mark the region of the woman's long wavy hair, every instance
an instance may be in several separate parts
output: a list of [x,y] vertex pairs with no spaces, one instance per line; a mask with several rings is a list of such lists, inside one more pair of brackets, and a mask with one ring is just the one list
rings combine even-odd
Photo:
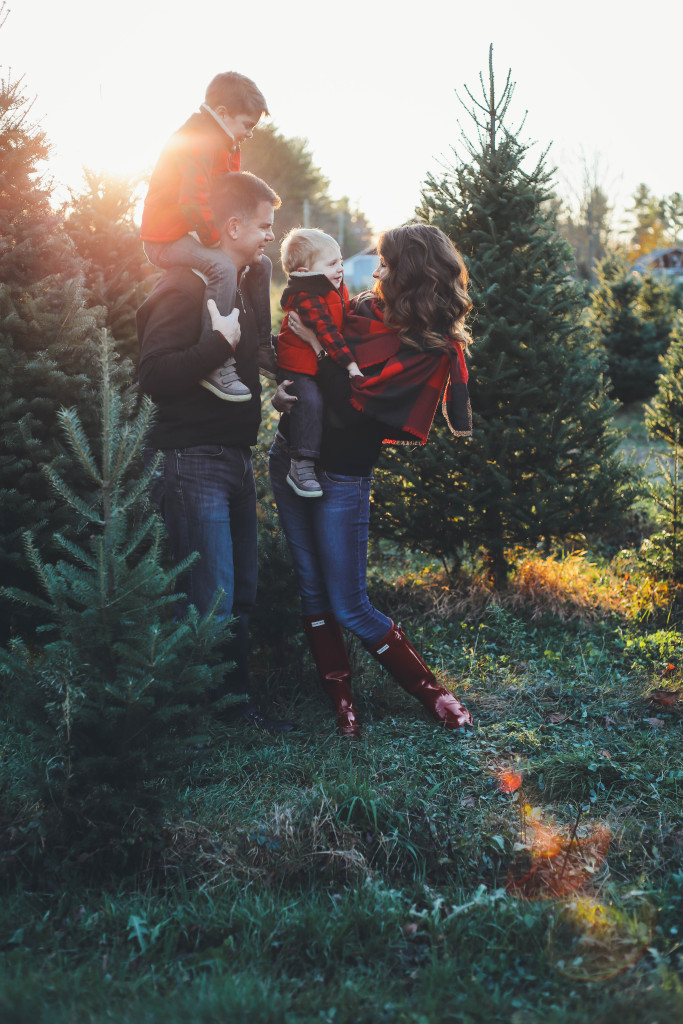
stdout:
[[465,318],[472,306],[467,293],[469,276],[463,258],[446,235],[437,226],[422,224],[409,224],[384,232],[379,239],[377,253],[389,271],[383,281],[376,280],[374,291],[384,308],[384,322],[399,334],[406,345],[422,349],[447,350],[455,339],[466,347],[472,339],[465,325]]

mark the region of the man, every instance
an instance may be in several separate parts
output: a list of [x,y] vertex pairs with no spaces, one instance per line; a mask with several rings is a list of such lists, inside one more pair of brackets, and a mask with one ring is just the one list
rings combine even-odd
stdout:
[[[256,443],[261,416],[258,353],[258,318],[264,313],[254,305],[259,290],[250,286],[250,269],[262,260],[265,245],[273,239],[273,218],[281,200],[265,182],[249,173],[235,172],[216,180],[210,199],[223,250],[238,269],[237,309],[224,316],[210,300],[213,334],[201,334],[205,286],[199,273],[188,268],[175,267],[166,272],[136,314],[140,348],[139,383],[157,405],[157,416],[147,438],[147,446],[164,452],[163,464],[153,489],[167,528],[173,555],[177,563],[196,550],[201,557],[187,572],[185,586],[190,602],[202,613],[207,612],[219,590],[223,592],[216,611],[220,620],[234,616],[233,637],[226,655],[237,666],[222,690],[246,696],[239,717],[269,732],[289,731],[292,725],[259,715],[250,697],[248,662],[248,625],[257,585],[257,532],[256,499],[250,447]],[[225,402],[200,385],[201,380],[231,357],[236,359],[237,371],[251,392],[248,402]]]

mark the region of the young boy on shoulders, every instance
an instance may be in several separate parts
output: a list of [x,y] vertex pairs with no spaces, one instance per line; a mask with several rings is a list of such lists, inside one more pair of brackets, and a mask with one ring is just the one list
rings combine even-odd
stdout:
[[[227,314],[235,307],[238,294],[237,271],[229,256],[219,247],[219,236],[209,202],[212,183],[224,174],[239,171],[241,160],[240,143],[249,139],[262,115],[269,115],[265,98],[252,80],[236,72],[225,72],[215,76],[207,88],[205,102],[168,141],[152,173],[142,215],[141,236],[145,253],[150,262],[164,270],[177,266],[190,267],[202,277],[207,285],[202,320],[202,338],[210,337],[213,330],[206,302],[213,299],[220,313]],[[259,353],[265,375],[273,377],[274,362],[270,337],[270,260],[264,255],[248,269],[252,295],[259,294],[255,306],[259,312]],[[248,402],[252,394],[236,373],[235,358],[231,358],[199,383],[223,401]]]
[[288,325],[288,316],[284,318],[277,344],[277,383],[289,378],[293,384],[286,390],[298,399],[289,411],[291,464],[286,483],[301,497],[319,498],[323,492],[316,475],[315,462],[320,455],[323,405],[322,396],[316,381],[319,360],[323,354],[329,356],[352,376],[362,375],[354,356],[345,343],[341,332],[345,315],[348,311],[349,295],[343,280],[343,259],[336,239],[318,229],[298,228],[288,232],[281,245],[281,263],[289,278],[281,299],[281,306],[287,313],[295,309],[305,326],[313,329],[324,349],[320,356],[316,356],[310,346],[297,337]]

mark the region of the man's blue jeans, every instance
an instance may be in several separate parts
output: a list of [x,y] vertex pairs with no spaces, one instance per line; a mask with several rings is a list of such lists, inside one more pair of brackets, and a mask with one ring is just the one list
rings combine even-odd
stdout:
[[292,554],[300,591],[302,612],[306,615],[320,615],[331,610],[341,625],[354,633],[367,645],[375,644],[389,631],[392,621],[371,605],[366,589],[369,504],[371,477],[342,476],[319,469],[317,475],[323,489],[323,497],[312,499],[299,497],[285,481],[291,460],[288,446],[277,437],[270,452],[270,478],[281,524]]
[[[218,591],[222,590],[216,613],[219,621],[235,616],[232,628],[234,635],[225,654],[237,665],[227,689],[236,693],[249,693],[248,654],[248,635],[249,615],[255,601],[257,584],[257,531],[256,496],[250,449],[217,445],[204,445],[163,451],[164,458],[151,484],[152,497],[158,505],[165,523],[174,560],[178,563],[194,551],[201,556],[184,574],[179,585],[202,615],[211,607]],[[155,456],[153,451],[146,451],[146,463]],[[184,613],[185,607],[181,605],[178,612]]]
[[[209,248],[202,245],[192,236],[188,234],[174,241],[166,243],[145,241],[142,246],[149,261],[164,270],[177,266],[187,267],[198,270],[208,280],[202,312],[202,338],[210,336],[213,330],[210,317],[205,302],[213,298],[221,315],[229,315],[237,304],[237,269],[228,255],[219,248]],[[267,256],[262,255],[259,261],[249,266],[250,293],[257,320],[258,342],[270,341],[271,333],[270,290],[272,264]]]

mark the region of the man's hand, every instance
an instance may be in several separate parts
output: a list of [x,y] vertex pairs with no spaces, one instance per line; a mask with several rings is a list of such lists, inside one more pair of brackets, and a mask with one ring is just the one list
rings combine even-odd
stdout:
[[288,394],[286,390],[287,386],[292,384],[292,380],[284,380],[278,387],[271,399],[271,403],[276,410],[281,413],[287,413],[298,400],[296,396]]
[[364,375],[358,366],[358,364],[354,361],[347,366],[347,371],[350,377],[364,377]]
[[216,303],[212,298],[207,301],[207,308],[210,314],[213,329],[220,332],[230,344],[233,349],[236,349],[240,339],[239,311],[237,307],[227,316],[223,316],[218,310]]

